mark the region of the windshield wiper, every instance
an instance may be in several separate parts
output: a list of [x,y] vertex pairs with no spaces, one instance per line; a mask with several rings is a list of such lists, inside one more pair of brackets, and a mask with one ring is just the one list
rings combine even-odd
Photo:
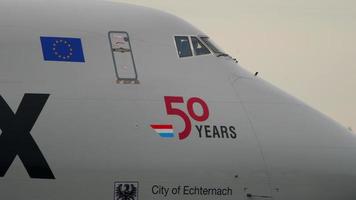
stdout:
[[219,53],[218,52],[217,57],[223,57],[221,56],[226,57],[230,57],[228,54],[224,53]]
[[237,59],[232,57],[228,54],[224,53],[219,53],[215,55],[218,57],[226,57],[230,58],[236,63],[238,63],[238,60]]

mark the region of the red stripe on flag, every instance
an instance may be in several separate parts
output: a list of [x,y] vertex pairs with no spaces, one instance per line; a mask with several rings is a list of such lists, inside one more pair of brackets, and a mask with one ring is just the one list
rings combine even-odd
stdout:
[[166,125],[164,124],[159,125],[157,124],[158,125],[153,124],[150,126],[154,129],[173,129],[173,125],[167,124]]

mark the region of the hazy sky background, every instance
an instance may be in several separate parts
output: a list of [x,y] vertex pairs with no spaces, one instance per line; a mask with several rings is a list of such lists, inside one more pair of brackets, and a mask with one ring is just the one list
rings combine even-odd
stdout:
[[159,9],[176,15],[188,21],[203,31],[217,42],[221,48],[234,57],[238,58],[242,66],[252,72],[258,71],[261,77],[331,117],[345,126],[356,128],[356,4],[356,0],[300,0],[296,1],[278,0],[220,0],[216,1],[198,0],[182,0],[178,1],[166,0],[112,0],[114,1],[131,3]]

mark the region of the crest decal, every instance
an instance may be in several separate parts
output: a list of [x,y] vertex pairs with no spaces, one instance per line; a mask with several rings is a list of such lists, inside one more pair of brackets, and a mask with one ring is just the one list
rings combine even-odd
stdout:
[[138,182],[115,182],[114,188],[115,186],[114,196],[114,200],[138,200]]

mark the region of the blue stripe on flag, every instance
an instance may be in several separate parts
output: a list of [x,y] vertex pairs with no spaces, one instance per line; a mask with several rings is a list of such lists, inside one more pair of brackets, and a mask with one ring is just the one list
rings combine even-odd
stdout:
[[159,133],[160,136],[164,138],[173,138],[174,137],[174,133]]

